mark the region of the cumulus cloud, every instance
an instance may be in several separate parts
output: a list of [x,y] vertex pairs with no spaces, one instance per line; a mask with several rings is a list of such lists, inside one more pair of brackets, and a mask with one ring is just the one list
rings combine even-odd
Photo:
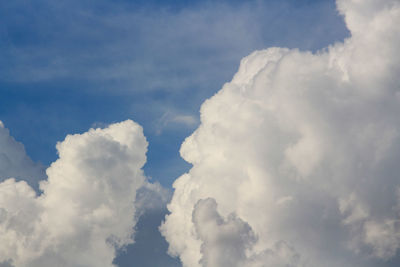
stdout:
[[[145,204],[149,207],[151,200],[145,201],[147,195],[158,195],[162,202],[166,194],[159,185],[148,184],[141,168],[146,160],[147,143],[141,127],[132,121],[113,124],[104,129],[92,129],[82,134],[68,135],[63,142],[57,143],[59,157],[46,171],[48,179],[40,182],[41,195],[39,195],[24,181],[20,181],[10,178],[0,183],[0,263],[6,266],[63,266],[68,267],[111,266],[117,249],[133,242],[134,227],[136,223],[138,214]],[[136,193],[142,191],[141,195]]]
[[201,107],[201,125],[182,145],[181,154],[184,159],[193,164],[193,168],[175,181],[173,198],[168,207],[170,212],[160,229],[169,243],[169,253],[180,258],[185,267],[257,266],[388,266],[399,259],[400,237],[399,233],[400,217],[399,181],[400,139],[400,58],[397,51],[400,46],[400,4],[397,0],[379,1],[338,0],[337,5],[352,36],[347,39],[315,53],[293,49],[275,48],[255,52],[242,60],[237,75]]

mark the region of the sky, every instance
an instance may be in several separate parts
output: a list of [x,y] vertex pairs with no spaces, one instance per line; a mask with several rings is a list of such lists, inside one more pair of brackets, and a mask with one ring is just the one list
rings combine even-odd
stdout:
[[1,4],[0,42],[2,54],[0,66],[1,108],[1,119],[16,139],[23,143],[30,157],[47,165],[57,158],[55,144],[69,134],[82,132],[94,126],[99,126],[131,118],[142,125],[153,148],[148,151],[147,174],[169,187],[173,180],[189,167],[180,157],[178,152],[180,144],[199,124],[199,109],[202,102],[217,92],[225,82],[229,81],[237,69],[241,58],[255,50],[272,46],[297,47],[304,50],[316,50],[334,42],[342,40],[348,34],[341,19],[336,12],[334,1],[216,1],[57,1],[7,1]]
[[79,1],[17,0],[0,2],[0,245],[0,266],[82,266],[162,266],[207,267],[244,266],[396,266],[399,262],[400,237],[399,233],[400,191],[397,162],[400,158],[400,143],[398,115],[400,59],[397,52],[399,40],[400,3],[396,0],[331,0],[168,1],[88,0]]

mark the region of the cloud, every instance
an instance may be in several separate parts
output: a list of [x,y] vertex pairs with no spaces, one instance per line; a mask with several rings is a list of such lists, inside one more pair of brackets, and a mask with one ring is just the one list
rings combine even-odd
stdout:
[[254,255],[250,258],[246,256],[246,252],[252,249],[257,240],[256,236],[249,224],[237,217],[235,213],[231,213],[225,218],[221,217],[217,210],[217,204],[214,198],[203,199],[198,201],[194,208],[192,220],[197,234],[202,242],[201,251],[202,257],[200,261],[201,265],[206,266],[246,266],[250,267],[263,266],[299,266],[300,259],[293,249],[284,242],[281,241],[276,243],[273,248]]
[[177,115],[172,118],[172,122],[178,123],[179,124],[183,124],[188,126],[192,126],[196,124],[197,122],[196,118],[194,116],[188,115]]
[[254,234],[249,225],[232,214],[226,219],[222,218],[217,211],[217,204],[214,199],[206,199],[204,200],[199,200],[195,206],[193,212],[193,221],[197,234],[203,242],[201,251],[203,256],[201,260],[202,265],[207,266],[244,266],[243,262],[246,258],[245,251],[255,240]]
[[178,114],[175,112],[168,110],[159,118],[155,124],[156,131],[157,135],[160,135],[165,129],[170,128],[174,129],[175,130],[181,128],[179,127],[191,128],[193,129],[198,123],[198,119],[192,115],[182,114]]
[[[400,238],[398,234],[400,219],[399,179],[400,141],[400,58],[397,51],[400,46],[400,5],[398,1],[377,1],[338,0],[337,4],[352,37],[315,53],[277,47],[255,52],[242,60],[238,72],[218,93],[201,106],[201,125],[182,145],[180,155],[194,167],[175,181],[173,198],[168,207],[170,212],[160,229],[169,243],[169,253],[180,258],[184,266],[202,266],[213,267],[236,266],[392,266],[399,263]],[[225,257],[222,252],[226,252],[232,257]]]
[[[106,90],[141,91],[161,89],[165,91],[190,90],[190,95],[199,94],[192,88],[199,88],[199,83],[204,90],[220,86],[221,76],[224,80],[231,75],[239,59],[253,50],[263,46],[265,42],[272,42],[277,38],[281,38],[289,45],[297,44],[305,48],[319,47],[326,39],[343,38],[343,33],[337,30],[341,25],[330,9],[332,2],[321,1],[310,4],[319,11],[310,13],[306,8],[300,6],[294,7],[286,1],[249,1],[245,3],[233,3],[229,1],[202,1],[198,3],[174,8],[168,3],[151,3],[140,5],[127,1],[111,2],[105,1],[72,1],[57,3],[47,0],[40,0],[27,6],[22,0],[2,4],[3,33],[0,37],[9,45],[4,47],[5,60],[1,67],[0,79],[13,82],[40,82],[66,78],[96,82],[92,89],[98,90],[107,82]],[[324,37],[312,39],[296,38],[300,32],[308,36],[311,32]],[[287,14],[288,9],[292,17],[301,18],[301,23],[288,21],[286,16],[278,16],[274,14]],[[308,16],[317,19],[329,19],[329,23],[319,24],[309,21]],[[22,13],[24,17],[18,17],[9,15]],[[17,38],[22,31],[26,38]],[[276,29],[282,29],[279,33]]]
[[[147,143],[141,127],[132,121],[128,120],[123,122],[113,124],[104,129],[92,129],[82,134],[68,135],[63,142],[57,143],[59,157],[46,171],[48,179],[40,182],[42,194],[38,195],[25,181],[17,181],[12,177],[0,183],[0,261],[4,265],[11,264],[18,267],[29,266],[86,266],[114,266],[112,262],[118,249],[133,242],[134,227],[143,209],[157,206],[159,201],[165,201],[169,195],[158,185],[148,183],[141,169],[146,160]],[[152,194],[151,200],[145,197]]]
[[10,177],[14,177],[20,180],[21,179],[27,180],[30,184],[32,186],[36,188],[38,186],[38,182],[46,177],[44,170],[44,168],[41,164],[33,162],[26,154],[24,146],[20,143],[15,140],[10,134],[8,129],[4,127],[3,123],[0,120],[0,149],[1,147],[0,156],[0,182]]

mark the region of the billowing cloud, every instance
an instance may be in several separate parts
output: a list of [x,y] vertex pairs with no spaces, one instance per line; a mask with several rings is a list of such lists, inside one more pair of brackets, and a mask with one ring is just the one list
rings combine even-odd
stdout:
[[160,229],[170,245],[169,254],[180,257],[184,267],[265,266],[393,266],[399,263],[400,235],[400,177],[400,58],[398,51],[400,43],[400,3],[396,0],[379,1],[338,0],[337,5],[352,35],[342,43],[337,43],[316,53],[304,52],[295,49],[275,48],[255,52],[242,60],[237,75],[214,96],[203,104],[201,110],[201,125],[182,145],[181,154],[184,159],[193,164],[193,168],[175,181],[173,198],[168,207],[171,212]]
[[144,208],[151,208],[151,200],[147,199],[149,195],[159,197],[153,204],[164,201],[169,195],[158,185],[148,183],[141,169],[146,160],[147,143],[141,127],[131,120],[114,124],[104,129],[91,129],[83,134],[68,135],[63,142],[57,144],[59,158],[46,170],[48,179],[40,182],[41,195],[39,195],[24,181],[17,182],[13,177],[0,183],[0,263],[6,266],[10,265],[18,267],[51,266],[95,267],[111,266],[117,249],[133,242],[134,227],[138,216]]
[[225,220],[217,211],[217,204],[214,198],[209,198],[198,201],[194,208],[192,221],[195,227],[196,233],[202,242],[201,250],[202,256],[200,263],[204,266],[266,266],[295,266],[299,261],[299,257],[292,248],[282,241],[275,244],[273,250],[267,250],[248,258],[245,251],[252,249],[257,240],[255,234],[249,225],[236,216],[234,213],[229,214]]

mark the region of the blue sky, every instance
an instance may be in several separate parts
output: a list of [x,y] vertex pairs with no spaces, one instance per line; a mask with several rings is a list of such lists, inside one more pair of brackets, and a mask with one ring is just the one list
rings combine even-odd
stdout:
[[[0,42],[2,54],[0,65],[0,117],[16,139],[24,144],[29,155],[35,160],[47,165],[56,158],[55,143],[62,140],[66,134],[82,132],[93,126],[102,125],[131,118],[143,125],[150,143],[146,168],[148,174],[167,186],[189,166],[178,155],[179,144],[195,129],[198,122],[198,110],[203,101],[214,94],[236,71],[241,58],[255,50],[273,46],[296,48],[314,51],[344,38],[347,34],[341,18],[337,14],[334,1],[184,1],[56,1],[36,1],[3,1],[0,5]],[[191,120],[173,120],[178,116],[192,116]]]
[[[99,127],[127,119],[132,119],[142,125],[149,143],[148,160],[145,166],[145,173],[169,188],[173,181],[191,166],[179,157],[180,144],[199,125],[199,109],[201,104],[219,90],[225,82],[229,81],[238,68],[240,59],[255,50],[276,46],[316,51],[349,36],[342,19],[338,14],[333,0],[197,1],[90,1],[15,0],[0,2],[0,118],[16,139],[24,144],[28,155],[34,160],[46,166],[57,158],[55,144],[68,134],[85,132],[91,127]],[[120,266],[131,266],[132,258],[139,258],[141,249],[158,256],[142,258],[139,266],[177,266],[177,262],[165,255],[167,245],[157,231],[150,232],[147,237],[137,236],[138,242],[130,247],[115,261]],[[158,224],[164,214],[148,214],[139,224],[139,228],[144,224]],[[159,240],[153,252],[148,251],[149,237]]]

